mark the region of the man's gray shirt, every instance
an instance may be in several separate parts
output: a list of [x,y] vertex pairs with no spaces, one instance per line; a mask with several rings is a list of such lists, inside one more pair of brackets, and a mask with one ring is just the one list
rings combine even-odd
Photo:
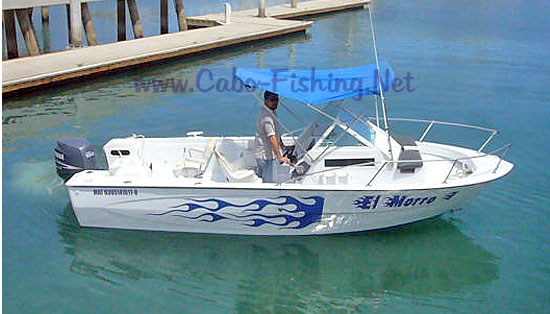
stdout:
[[279,139],[279,126],[277,120],[273,118],[276,117],[276,113],[272,110],[265,107],[262,107],[255,125],[255,154],[256,158],[266,160],[271,160],[275,159],[277,155],[275,153],[272,148],[269,140],[269,136],[275,135],[278,143]]

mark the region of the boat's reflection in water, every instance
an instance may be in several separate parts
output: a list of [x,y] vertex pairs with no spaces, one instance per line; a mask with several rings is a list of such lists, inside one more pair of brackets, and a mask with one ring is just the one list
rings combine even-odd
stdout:
[[225,296],[232,301],[234,308],[278,309],[282,310],[301,308],[306,311],[340,304],[345,308],[366,303],[375,303],[386,295],[404,295],[419,297],[437,293],[455,291],[474,285],[483,285],[498,278],[496,257],[474,243],[449,221],[439,218],[386,231],[347,235],[311,237],[250,237],[94,229],[83,229],[78,227],[69,205],[59,219],[59,231],[68,254],[72,255],[71,271],[89,277],[122,285],[159,279],[167,290],[176,291],[183,295],[213,301]]

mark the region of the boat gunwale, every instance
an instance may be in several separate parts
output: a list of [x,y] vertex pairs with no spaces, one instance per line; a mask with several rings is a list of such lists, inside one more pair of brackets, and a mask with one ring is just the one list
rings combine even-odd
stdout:
[[[294,187],[300,184],[292,184],[287,183],[279,184],[264,183],[258,184],[246,184],[246,186],[236,186],[239,184],[231,183],[220,183],[216,186],[209,186],[201,184],[195,184],[187,186],[155,186],[133,185],[128,185],[124,186],[120,185],[76,185],[70,184],[70,179],[66,184],[67,188],[71,189],[84,188],[88,188],[92,189],[105,187],[115,189],[127,189],[131,188],[152,189],[206,189],[235,190],[247,190],[251,189],[255,190],[298,191],[312,191],[335,192],[349,191],[350,192],[378,192],[401,191],[419,191],[436,190],[452,188],[458,188],[469,187],[486,184],[500,179],[508,175],[513,170],[514,166],[512,163],[502,160],[510,165],[510,167],[505,173],[495,176],[491,179],[483,181],[467,184],[456,184],[442,183],[437,187],[428,188],[424,187],[418,188],[413,186],[405,188],[389,189],[382,189],[378,188],[374,189],[368,189],[368,185],[361,189],[355,189],[344,186],[340,189],[336,189],[332,188],[328,189],[321,188],[327,185],[320,185],[310,188],[300,188]],[[265,184],[271,185],[270,187],[260,186]],[[227,184],[231,184],[233,186],[227,186]]]

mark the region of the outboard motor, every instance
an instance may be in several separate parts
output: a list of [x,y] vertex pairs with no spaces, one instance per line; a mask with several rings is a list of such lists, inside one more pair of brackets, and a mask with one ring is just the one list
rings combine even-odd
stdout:
[[57,145],[54,150],[56,167],[57,173],[66,183],[74,174],[83,170],[92,169],[97,169],[97,162],[93,144],[87,140],[82,138],[62,138],[57,141]]

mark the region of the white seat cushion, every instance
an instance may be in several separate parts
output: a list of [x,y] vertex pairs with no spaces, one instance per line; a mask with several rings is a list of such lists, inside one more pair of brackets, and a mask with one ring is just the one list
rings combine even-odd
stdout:
[[[187,150],[189,152],[189,156],[185,156],[184,159],[177,163],[173,170],[174,175],[178,177],[180,176],[187,177],[196,177],[204,172],[209,162],[216,144],[217,140],[214,138],[210,138],[207,144],[203,149],[192,147],[188,147]],[[192,150],[200,154],[199,158],[191,156]]]
[[250,182],[255,183],[262,182],[262,179],[257,176],[254,170],[243,168],[241,162],[234,163],[230,163],[223,154],[214,148],[214,152],[223,171],[227,180],[230,182]]

